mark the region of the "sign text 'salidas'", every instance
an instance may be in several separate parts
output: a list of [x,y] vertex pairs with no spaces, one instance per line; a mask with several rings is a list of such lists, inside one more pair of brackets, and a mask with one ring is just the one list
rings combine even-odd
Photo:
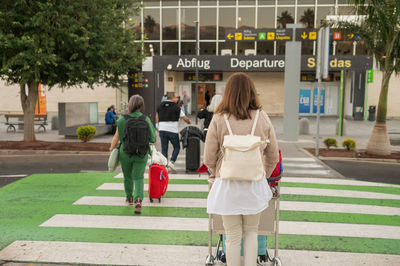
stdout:
[[270,60],[265,58],[263,59],[248,60],[235,58],[231,58],[230,62],[231,64],[231,68],[243,68],[247,69],[256,68],[284,68],[285,64],[285,60],[276,60],[278,59]]

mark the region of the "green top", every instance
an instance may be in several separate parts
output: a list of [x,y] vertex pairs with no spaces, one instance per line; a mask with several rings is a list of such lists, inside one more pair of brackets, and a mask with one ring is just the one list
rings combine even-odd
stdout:
[[[122,116],[117,120],[117,126],[119,134],[119,139],[122,146],[124,145],[124,141],[123,141],[125,129],[125,118],[126,117]],[[155,143],[156,141],[155,129],[149,117],[146,116],[146,122],[148,123],[149,127],[149,139],[150,143]],[[139,117],[143,115],[140,111],[136,110],[136,111],[128,115],[132,117]]]

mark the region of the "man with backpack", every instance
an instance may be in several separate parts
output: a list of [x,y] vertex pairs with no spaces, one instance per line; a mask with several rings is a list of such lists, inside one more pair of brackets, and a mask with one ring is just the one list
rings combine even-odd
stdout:
[[168,159],[168,146],[170,141],[173,146],[173,150],[171,158],[168,163],[168,168],[174,171],[176,171],[174,164],[180,151],[179,132],[178,126],[179,124],[179,119],[182,118],[187,124],[191,124],[189,118],[184,114],[182,110],[177,103],[177,94],[174,92],[167,92],[167,101],[162,102],[157,109],[156,118],[156,126],[159,132],[161,142],[162,150],[162,154]]

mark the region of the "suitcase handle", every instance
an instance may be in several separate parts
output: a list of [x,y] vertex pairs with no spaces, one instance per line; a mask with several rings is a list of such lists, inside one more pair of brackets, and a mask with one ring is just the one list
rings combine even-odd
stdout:
[[[163,174],[163,171],[160,171],[160,182],[162,179],[166,180],[166,178]],[[165,185],[161,194],[164,195],[166,191],[167,187],[166,185]]]

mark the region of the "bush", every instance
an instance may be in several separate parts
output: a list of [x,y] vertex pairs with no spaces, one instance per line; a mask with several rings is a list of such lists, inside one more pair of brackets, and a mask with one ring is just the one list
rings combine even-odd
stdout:
[[342,146],[346,148],[346,150],[350,151],[351,150],[355,149],[356,148],[356,144],[354,140],[350,138],[347,138],[349,139],[345,139],[342,143]]
[[324,141],[325,146],[326,144],[327,149],[330,149],[330,147],[338,147],[337,144],[337,140],[334,138],[326,138]]
[[84,142],[87,142],[91,140],[95,136],[96,132],[96,128],[93,126],[88,125],[86,126],[82,126],[77,129],[77,137]]

